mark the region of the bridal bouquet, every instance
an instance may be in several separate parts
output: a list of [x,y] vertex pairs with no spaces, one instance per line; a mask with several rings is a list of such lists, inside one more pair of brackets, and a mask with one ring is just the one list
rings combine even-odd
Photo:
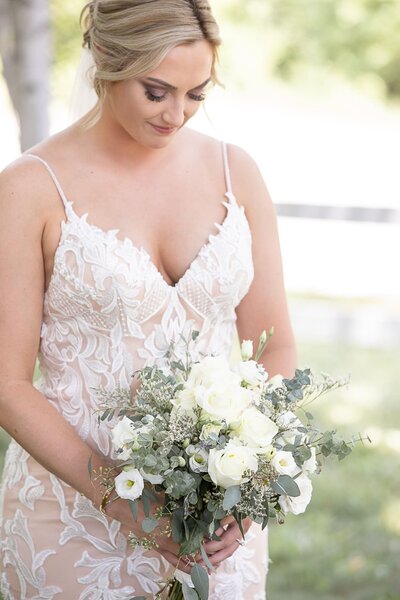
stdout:
[[[114,494],[128,500],[135,520],[141,501],[145,516],[142,522],[143,539],[130,535],[131,544],[157,547],[156,534],[160,534],[160,523],[164,523],[162,533],[169,535],[179,544],[179,556],[191,558],[192,567],[190,575],[177,570],[174,577],[156,597],[160,599],[167,590],[169,600],[204,600],[208,599],[208,572],[194,560],[199,552],[208,570],[214,570],[202,545],[205,539],[219,540],[216,533],[225,517],[234,516],[243,535],[242,520],[249,517],[264,528],[271,517],[282,523],[287,513],[298,514],[304,512],[311,499],[312,487],[310,475],[319,471],[322,458],[334,453],[340,460],[350,453],[354,440],[350,444],[338,438],[334,431],[321,432],[312,424],[313,416],[304,409],[310,401],[348,382],[344,379],[332,379],[323,373],[318,382],[309,369],[296,371],[295,377],[289,380],[277,375],[270,380],[264,368],[258,361],[272,334],[262,333],[254,360],[252,341],[244,341],[241,346],[241,361],[233,367],[224,356],[207,356],[192,364],[189,359],[189,345],[195,342],[199,332],[193,332],[187,343],[187,361],[175,360],[170,352],[168,368],[146,367],[136,373],[140,384],[133,400],[128,390],[113,391],[98,390],[104,409],[101,419],[112,419],[116,413],[121,418],[112,430],[112,441],[121,461],[119,474],[110,480],[103,501],[104,507]],[[159,507],[152,514],[151,507],[157,500]]]

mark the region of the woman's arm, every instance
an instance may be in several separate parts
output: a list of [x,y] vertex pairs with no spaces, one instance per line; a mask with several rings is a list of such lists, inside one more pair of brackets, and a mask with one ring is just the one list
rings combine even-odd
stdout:
[[254,279],[248,292],[236,309],[239,340],[251,339],[257,349],[259,336],[263,330],[269,331],[274,326],[274,333],[261,359],[270,377],[278,373],[291,378],[297,365],[297,355],[295,342],[289,316],[287,300],[284,285],[283,271],[276,216],[275,211],[263,178],[254,160],[243,150],[236,146],[228,145],[228,151],[231,168],[233,189],[239,203],[244,206],[246,216],[250,226],[253,242],[252,247],[254,267]]
[[[45,283],[42,244],[42,237],[49,209],[49,197],[52,203],[60,201],[46,178],[38,173],[37,166],[22,160],[9,166],[0,176],[0,418],[0,425],[31,455],[45,468],[92,501],[96,507],[100,506],[103,491],[99,483],[89,480],[88,461],[91,456],[95,471],[110,465],[108,461],[89,447],[62,416],[32,384],[33,374],[39,345]],[[120,499],[108,505],[107,514],[121,522],[125,535],[131,531],[139,537],[143,536],[140,522],[143,515],[139,515],[139,522],[134,522],[128,503]],[[168,538],[160,538],[160,552],[173,564],[177,563],[178,547]]]
[[[263,330],[269,331],[274,326],[274,333],[261,359],[270,377],[278,373],[288,377],[293,377],[297,362],[297,354],[288,312],[287,302],[284,288],[282,264],[275,212],[265,184],[257,166],[247,153],[238,147],[229,145],[228,149],[233,191],[240,205],[244,206],[246,215],[251,229],[254,267],[254,279],[249,290],[236,310],[239,340],[251,339],[256,350],[259,338]],[[213,565],[217,566],[238,549],[241,532],[235,520],[229,519],[226,531],[219,530],[220,542],[209,542],[205,544],[206,553],[210,553],[210,560]],[[252,522],[249,518],[243,522],[244,531],[248,530]]]

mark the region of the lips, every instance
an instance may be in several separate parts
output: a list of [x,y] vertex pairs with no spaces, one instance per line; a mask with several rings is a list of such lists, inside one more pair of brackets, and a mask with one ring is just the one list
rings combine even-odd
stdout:
[[154,124],[150,123],[151,126],[157,131],[161,133],[168,134],[169,134],[175,131],[175,128],[169,128],[158,126]]

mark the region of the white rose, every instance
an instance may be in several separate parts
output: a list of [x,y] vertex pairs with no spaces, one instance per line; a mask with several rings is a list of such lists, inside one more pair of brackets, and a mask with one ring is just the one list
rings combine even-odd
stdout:
[[227,358],[223,356],[207,356],[198,363],[193,364],[187,381],[185,387],[189,389],[192,389],[200,385],[207,388],[217,382],[226,381],[239,380],[239,378],[231,369]]
[[271,462],[276,471],[281,474],[285,474],[290,476],[294,476],[298,471],[299,473],[299,468],[296,463],[291,453],[286,451],[280,450],[282,451],[277,451]]
[[239,362],[236,366],[237,371],[243,381],[255,388],[262,388],[268,377],[268,375],[262,365],[253,360],[248,360]]
[[279,503],[284,513],[286,514],[290,512],[296,515],[304,513],[311,499],[312,493],[312,484],[309,478],[305,475],[300,475],[295,481],[300,489],[300,496],[296,497],[282,496],[279,499]]
[[304,463],[302,467],[302,471],[309,473],[314,473],[317,469],[318,465],[316,457],[316,451],[315,447],[310,448],[312,454],[310,458],[306,461]]
[[268,417],[262,413],[255,407],[248,407],[241,415],[237,423],[234,424],[233,434],[252,448],[262,449],[263,453],[271,444],[272,440],[279,430],[276,424]]
[[197,406],[196,399],[196,394],[198,394],[198,390],[196,393],[196,387],[192,388],[185,388],[177,393],[175,397],[170,400],[172,404],[178,411],[188,412],[192,413]]
[[253,354],[253,341],[251,340],[243,340],[242,344],[241,345],[241,356],[243,361],[246,361],[252,358]]
[[208,471],[213,482],[217,485],[225,489],[232,486],[241,484],[249,479],[244,475],[248,471],[257,471],[258,463],[254,450],[246,446],[238,445],[234,440],[230,440],[226,447],[221,450],[211,449],[209,454]]
[[115,486],[116,492],[118,496],[124,499],[128,499],[133,500],[140,497],[142,493],[144,486],[144,481],[142,476],[138,470],[134,468],[127,470],[123,470],[115,479]]
[[207,441],[213,433],[214,435],[218,437],[220,432],[222,428],[222,423],[218,423],[210,422],[212,423],[207,423],[202,426],[202,429],[200,435],[200,440],[205,441]]
[[203,391],[203,394],[197,398],[197,402],[204,412],[203,417],[206,416],[212,420],[216,419],[221,421],[223,420],[228,424],[238,420],[242,412],[252,403],[253,397],[253,392],[238,385],[237,381],[218,381]]

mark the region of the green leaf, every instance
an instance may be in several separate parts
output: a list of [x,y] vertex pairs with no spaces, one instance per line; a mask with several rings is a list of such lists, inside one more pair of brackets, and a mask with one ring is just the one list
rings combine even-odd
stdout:
[[142,497],[143,507],[144,513],[146,517],[149,517],[151,507],[149,497],[145,494],[144,493],[145,490],[143,490]]
[[92,467],[92,455],[91,455],[88,462],[88,466],[89,478],[92,479],[93,468]]
[[196,330],[195,330],[193,331],[192,332],[192,340],[195,341],[199,335],[200,332]]
[[134,597],[133,597],[129,600],[146,600],[146,597],[142,596],[136,596]]
[[175,542],[180,543],[184,540],[183,521],[183,509],[178,509],[173,512],[172,519],[172,537]]
[[281,495],[286,495],[292,497],[296,497],[300,496],[300,490],[298,486],[294,480],[290,476],[286,475],[280,475],[276,481],[272,482],[271,486],[274,491]]
[[200,547],[201,557],[202,555],[203,560],[209,570],[214,571],[216,570],[211,563],[207,554],[204,548],[203,544],[201,544]]
[[209,591],[209,580],[207,572],[204,568],[197,564],[195,564],[192,569],[191,573],[191,577],[196,590],[199,596],[200,600],[207,600]]
[[184,600],[198,600],[198,595],[194,589],[188,586],[187,582],[183,582],[182,587],[183,596]]
[[241,492],[239,486],[232,486],[226,489],[223,501],[223,510],[228,511],[241,501]]
[[142,522],[142,528],[145,533],[150,533],[156,528],[158,524],[158,520],[153,518],[145,518]]
[[138,517],[138,504],[139,500],[137,499],[133,500],[133,501],[128,499],[128,503],[130,507],[134,519],[137,523]]

